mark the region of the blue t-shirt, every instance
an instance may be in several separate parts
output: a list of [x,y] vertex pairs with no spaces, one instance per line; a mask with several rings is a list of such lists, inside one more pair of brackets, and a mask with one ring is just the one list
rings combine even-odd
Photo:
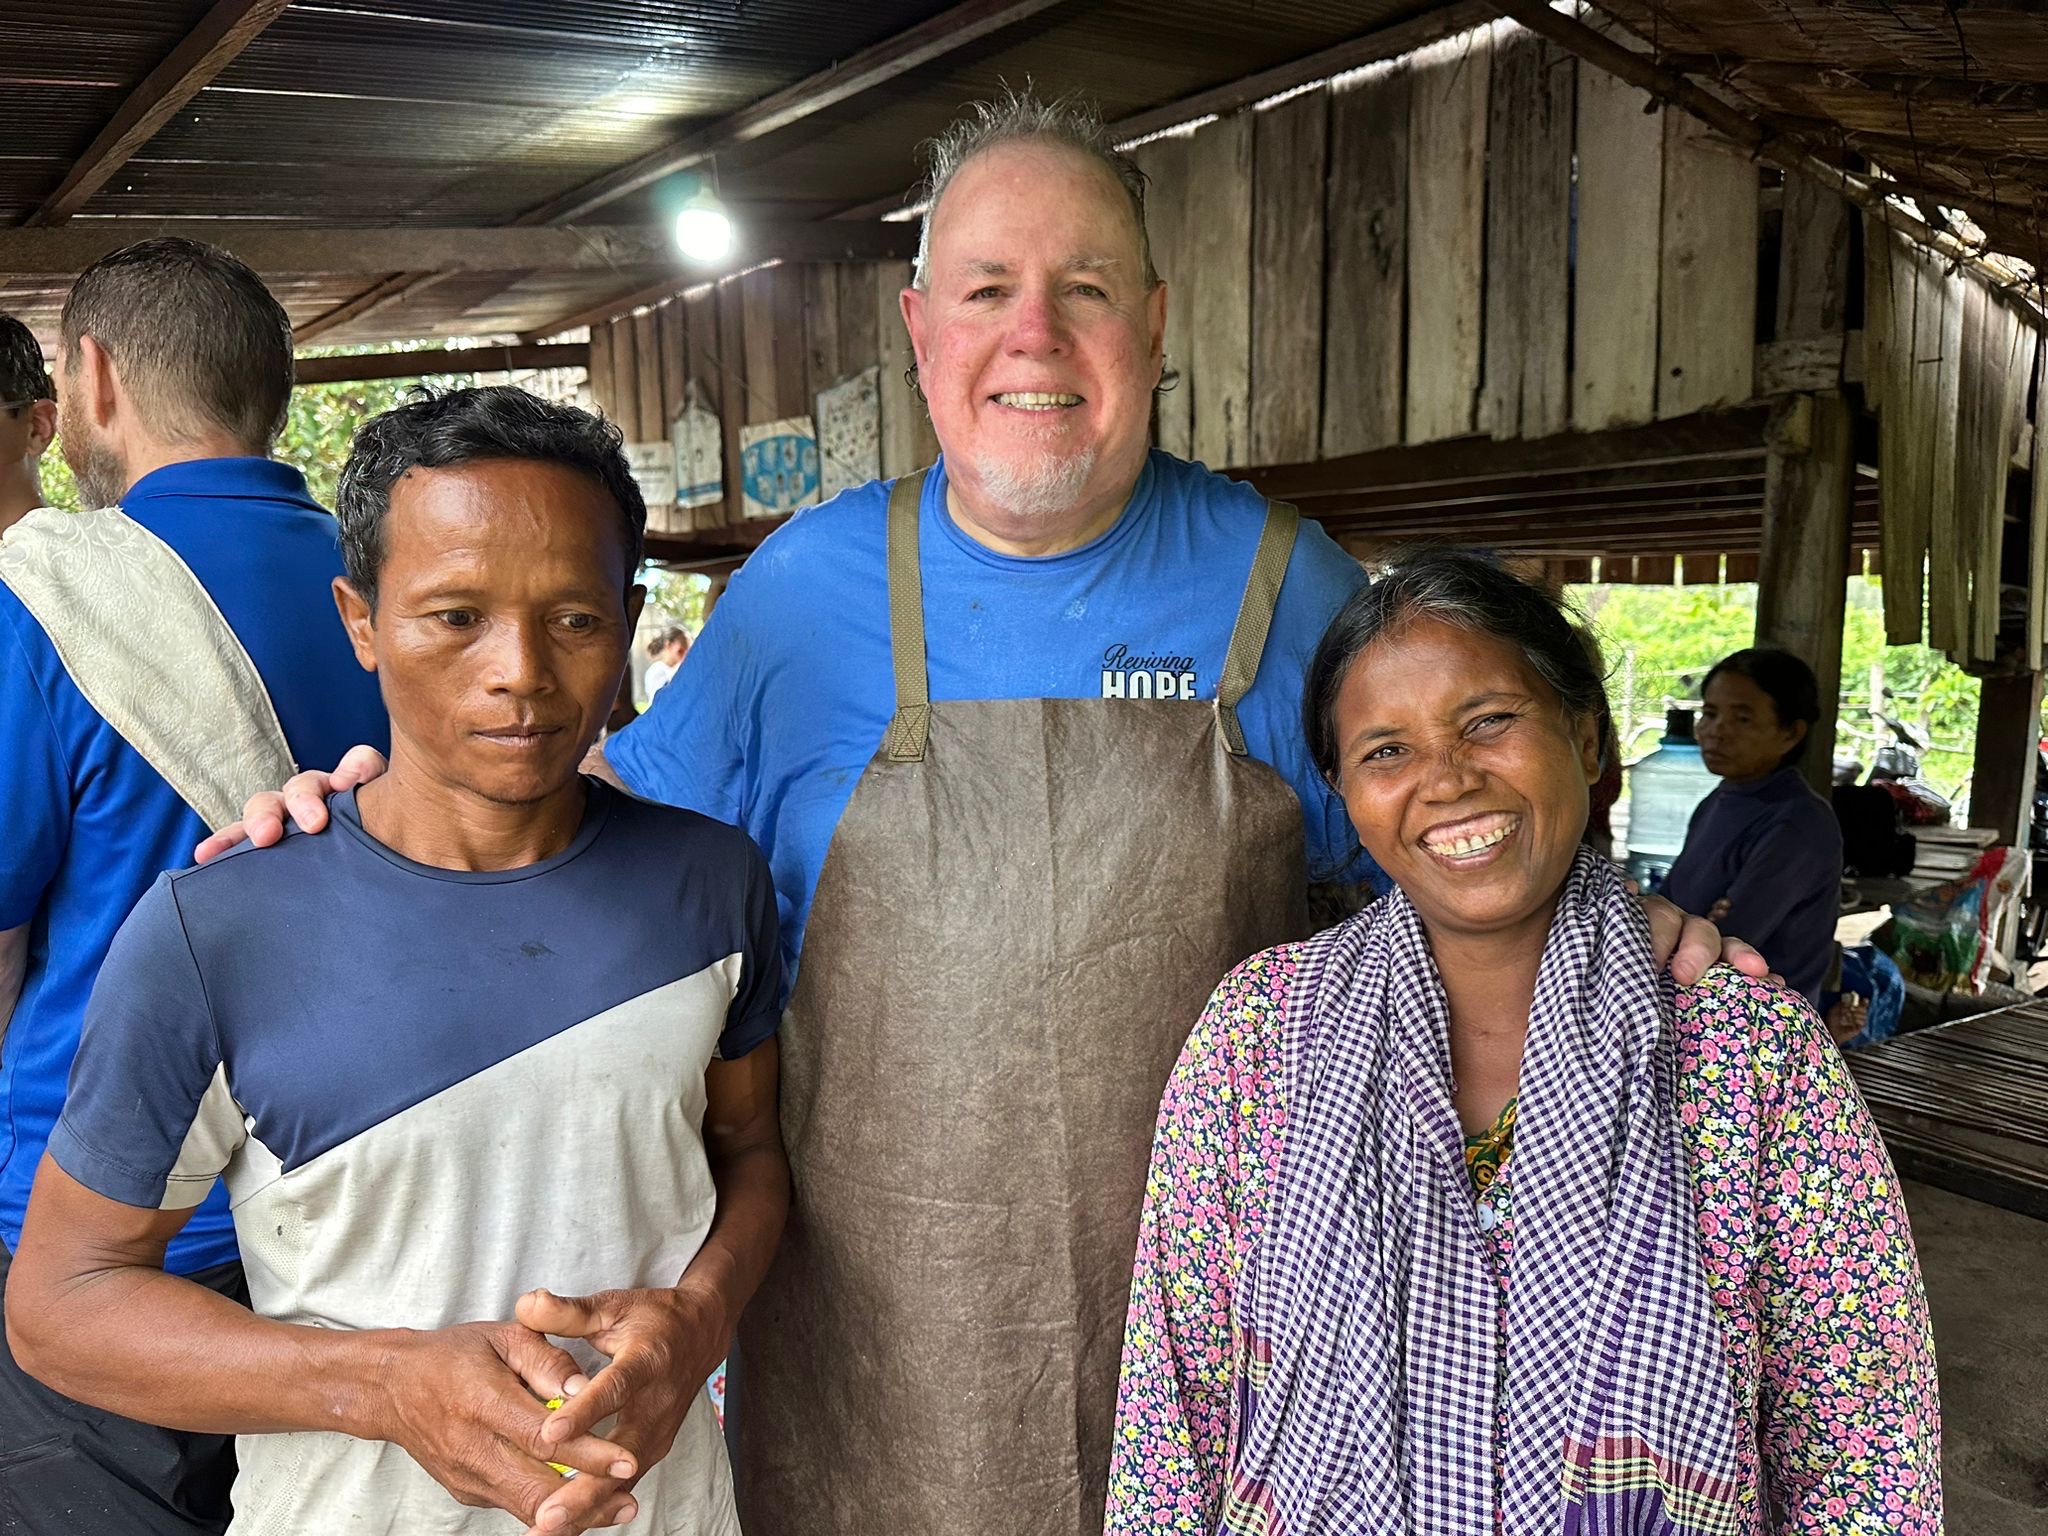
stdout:
[[1685,911],[1703,914],[1724,897],[1731,905],[1718,925],[1726,933],[1753,945],[1788,985],[1817,1007],[1834,964],[1843,859],[1841,830],[1830,803],[1810,787],[1796,766],[1787,766],[1751,784],[1722,783],[1695,807],[1682,851],[1666,877],[1661,893]]
[[[17,1245],[34,1172],[59,1112],[89,995],[116,929],[161,871],[186,865],[206,826],[144,759],[100,717],[72,682],[46,633],[11,591],[0,584],[0,931],[30,924],[27,974],[0,1051],[0,1239]],[[296,761],[329,766],[355,742],[384,743],[389,731],[375,677],[359,668],[335,609],[329,583],[342,572],[334,521],[308,495],[300,472],[274,460],[235,457],[169,465],[142,478],[121,501],[125,511],[180,555],[236,633],[260,673]],[[184,1273],[233,1260],[236,1250],[224,1199],[201,1211],[170,1251],[170,1266]]]
[[[708,1233],[717,1196],[702,1135],[709,1063],[750,1053],[778,1029],[781,973],[774,896],[765,861],[742,832],[686,811],[641,803],[593,783],[579,829],[562,853],[522,868],[466,873],[414,863],[369,834],[349,792],[330,797],[334,830],[159,878],[119,930],[88,1011],[70,1092],[49,1153],[68,1174],[107,1198],[144,1208],[189,1209],[220,1177],[233,1195],[253,1308],[262,1316],[328,1328],[433,1328],[510,1315],[520,1293],[542,1284],[562,1294],[675,1284]],[[397,1448],[332,1433],[245,1437],[234,1499],[238,1521],[265,1531],[501,1531],[503,1515],[459,1515],[445,1493]],[[660,1529],[727,1530],[729,1520],[693,1519],[677,1456],[637,1490]],[[719,1458],[709,1404],[700,1400],[676,1449]]]
[[[744,825],[766,852],[774,872],[792,971],[830,839],[895,710],[885,551],[888,483],[872,482],[800,513],[770,537],[735,576],[679,671],[642,717],[605,742],[606,759],[634,793]],[[930,694],[933,701],[1023,698],[1214,698],[1267,505],[1255,489],[1154,450],[1119,522],[1084,548],[1040,559],[1004,556],[971,539],[946,511],[943,460],[924,482],[920,537]],[[1302,521],[1256,682],[1238,711],[1250,752],[1280,772],[1302,801],[1311,879],[1378,882],[1339,801],[1310,762],[1300,718],[1303,678],[1317,642],[1341,605],[1367,582],[1363,569],[1310,520]],[[1170,808],[1147,806],[1143,784],[1131,786],[1134,813],[1170,819]]]

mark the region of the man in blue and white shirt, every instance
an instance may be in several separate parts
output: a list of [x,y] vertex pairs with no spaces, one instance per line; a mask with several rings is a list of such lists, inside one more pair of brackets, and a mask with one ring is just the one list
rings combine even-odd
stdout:
[[[121,930],[95,989],[68,1098],[39,1173],[11,1283],[8,1329],[23,1365],[67,1395],[145,1421],[241,1437],[233,1532],[508,1532],[524,1522],[557,1532],[622,1522],[653,1536],[738,1536],[725,1451],[704,1386],[771,1254],[786,1211],[788,1176],[775,1117],[782,966],[768,866],[745,833],[700,815],[638,802],[576,772],[615,698],[643,593],[633,584],[646,516],[614,428],[512,389],[484,389],[408,404],[363,429],[341,486],[345,579],[335,591],[358,661],[379,676],[392,724],[391,771],[328,805],[337,831],[162,877]],[[250,1308],[163,1274],[165,1248],[224,1179],[248,1270]],[[319,942],[286,965],[312,911],[321,914]]]

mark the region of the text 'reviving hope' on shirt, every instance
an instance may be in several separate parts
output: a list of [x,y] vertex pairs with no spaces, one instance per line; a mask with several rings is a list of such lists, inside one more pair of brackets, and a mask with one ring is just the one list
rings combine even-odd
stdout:
[[[675,1284],[708,1231],[716,1199],[702,1138],[707,1064],[754,1050],[777,1029],[782,984],[774,898],[765,862],[745,834],[689,812],[645,804],[593,782],[581,828],[564,852],[539,864],[497,872],[457,872],[413,863],[365,831],[350,791],[331,798],[334,830],[162,877],[118,934],[88,1014],[69,1098],[49,1150],[64,1171],[107,1198],[142,1207],[189,1208],[224,1174],[257,1313],[323,1328],[431,1328],[511,1316],[518,1295],[542,1285],[562,1294]],[[463,1510],[397,1447],[328,1433],[242,1438],[235,1536],[332,1530],[498,1532],[504,1517]],[[708,1399],[699,1399],[671,1458],[639,1487],[651,1532],[717,1536],[731,1529],[729,1478]]]
[[[887,483],[873,482],[800,513],[766,541],[733,579],[689,656],[643,717],[604,743],[607,760],[635,793],[744,825],[766,851],[777,878],[786,951],[793,963],[832,835],[895,710],[886,577]],[[1022,698],[1214,699],[1265,514],[1266,501],[1252,488],[1155,450],[1121,519],[1086,547],[1041,559],[1004,556],[969,538],[946,511],[943,459],[923,486],[920,534],[930,693],[934,701]],[[1256,681],[1238,711],[1250,752],[1289,781],[1303,805],[1310,876],[1316,880],[1377,880],[1340,803],[1310,762],[1301,725],[1301,685],[1315,646],[1339,607],[1366,582],[1365,572],[1312,521],[1302,521]],[[1176,809],[1132,782],[1129,812],[1174,838]]]
[[[94,978],[123,919],[161,872],[186,865],[207,828],[154,768],[100,716],[72,681],[50,638],[16,596],[0,583],[0,931],[30,924],[28,970],[0,1052],[0,1240],[17,1245],[35,1170],[57,1117]],[[123,512],[175,550],[233,629],[265,685],[294,758],[301,765],[331,765],[354,742],[384,746],[389,731],[376,678],[359,667],[333,604],[330,583],[342,573],[335,522],[309,495],[298,470],[262,458],[218,458],[168,465],[141,478],[122,499]],[[168,1254],[169,1268],[185,1273],[233,1261],[235,1246],[226,1200],[218,1196],[196,1214]],[[148,623],[146,595],[137,594],[136,623]]]

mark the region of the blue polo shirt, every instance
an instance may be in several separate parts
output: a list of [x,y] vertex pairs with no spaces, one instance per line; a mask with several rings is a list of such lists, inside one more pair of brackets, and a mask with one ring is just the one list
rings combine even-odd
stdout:
[[[43,630],[11,591],[0,583],[0,930],[30,926],[25,984],[0,1043],[0,1239],[16,1247],[36,1166],[62,1107],[87,1001],[117,929],[162,872],[186,866],[207,828],[159,774],[85,701]],[[331,765],[355,742],[386,743],[388,728],[375,678],[358,667],[334,607],[329,583],[342,571],[333,519],[310,497],[299,471],[270,459],[204,459],[163,467],[140,480],[121,501],[125,511],[179,554],[233,628],[263,679],[294,757],[301,764]],[[169,1250],[168,1267],[182,1274],[230,1261],[237,1252],[224,1196],[217,1191]]]

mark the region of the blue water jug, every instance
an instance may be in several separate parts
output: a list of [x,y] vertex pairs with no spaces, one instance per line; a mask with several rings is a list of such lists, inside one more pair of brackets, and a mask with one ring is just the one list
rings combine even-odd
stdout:
[[1630,799],[1627,827],[1627,875],[1647,891],[1658,890],[1684,844],[1692,813],[1700,801],[1720,783],[1717,777],[1707,770],[1694,735],[1694,716],[1690,709],[1668,709],[1666,728],[1658,748],[1628,768]]

